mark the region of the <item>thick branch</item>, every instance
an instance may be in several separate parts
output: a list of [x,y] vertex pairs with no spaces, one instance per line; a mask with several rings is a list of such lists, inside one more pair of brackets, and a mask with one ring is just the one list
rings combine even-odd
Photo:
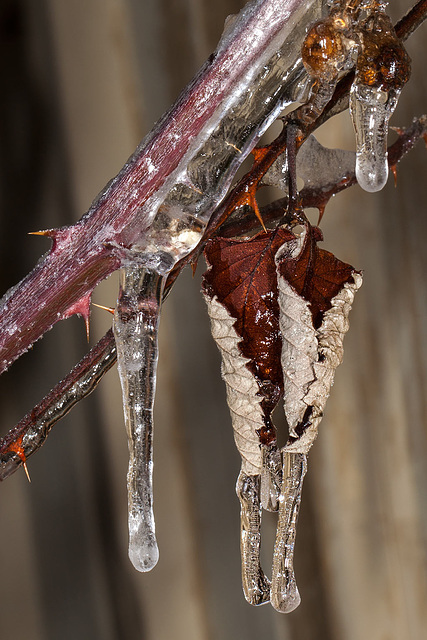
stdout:
[[[86,317],[89,313],[89,299],[94,287],[130,257],[129,251],[143,244],[159,207],[175,184],[184,182],[189,161],[208,140],[214,126],[218,126],[257,79],[257,75],[294,27],[297,16],[303,17],[314,0],[252,0],[227,30],[217,49],[171,109],[141,144],[122,170],[97,198],[86,215],[74,226],[50,233],[54,240],[53,248],[21,283],[6,294],[0,306],[0,373],[6,369],[57,321],[77,312]],[[224,184],[212,195],[210,206],[214,209],[224,195]],[[235,173],[246,155],[237,153],[231,169]],[[271,119],[271,106],[264,100],[266,126]],[[262,131],[254,131],[254,142]]]

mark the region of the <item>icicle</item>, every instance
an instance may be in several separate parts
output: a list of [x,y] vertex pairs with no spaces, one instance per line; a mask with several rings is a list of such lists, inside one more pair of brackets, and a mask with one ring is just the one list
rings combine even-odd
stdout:
[[241,470],[236,485],[236,492],[241,504],[240,535],[242,570],[242,585],[246,601],[252,605],[261,605],[270,601],[270,582],[266,577],[260,565],[261,527],[260,482],[260,475],[248,475]]
[[279,499],[282,481],[282,460],[281,453],[276,444],[261,446],[262,463],[261,478],[261,487],[260,491],[262,508],[269,511],[277,511],[279,507]]
[[153,411],[158,353],[157,336],[160,309],[163,287],[163,279],[158,273],[144,269],[139,266],[129,266],[122,270],[119,295],[113,326],[117,349],[118,368],[122,386],[125,422],[127,431],[129,448],[128,493],[129,558],[138,571],[148,571],[154,567],[158,559],[158,549],[156,540],[153,510],[152,481],[153,460],[152,455],[152,435]]
[[285,448],[283,452],[283,481],[280,499],[279,515],[274,552],[271,591],[271,604],[279,612],[288,613],[297,608],[301,600],[296,583],[293,565],[294,549],[296,533],[296,528],[300,505],[303,481],[307,466],[307,458],[306,454],[287,452]]
[[374,192],[381,190],[386,184],[388,177],[387,144],[389,121],[396,107],[400,91],[386,92],[379,88],[371,87],[353,82],[350,94],[350,110],[356,137],[356,177],[359,184],[365,191]]
[[361,25],[361,47],[357,61],[355,78],[350,93],[350,111],[356,136],[356,177],[359,185],[368,192],[380,191],[385,185],[388,177],[387,144],[389,121],[396,107],[402,88],[410,77],[411,61],[401,42],[395,33],[390,17],[384,13],[385,5],[380,3]]

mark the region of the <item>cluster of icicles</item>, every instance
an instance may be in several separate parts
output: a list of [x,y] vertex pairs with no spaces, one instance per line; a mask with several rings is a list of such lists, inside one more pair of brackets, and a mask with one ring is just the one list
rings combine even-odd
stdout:
[[[401,46],[395,35],[382,3],[333,1],[327,17],[315,23],[307,35],[301,60],[288,58],[296,28],[292,24],[281,48],[271,52],[271,58],[263,64],[258,77],[248,86],[239,87],[239,92],[216,117],[217,123],[187,162],[186,175],[179,175],[159,207],[145,246],[135,249],[135,261],[129,260],[122,270],[119,296],[114,318],[118,365],[123,392],[124,409],[130,456],[128,477],[129,531],[129,557],[137,570],[147,571],[154,567],[158,559],[153,510],[152,483],[153,462],[152,443],[153,409],[158,354],[157,336],[164,281],[173,265],[201,239],[213,209],[224,195],[240,163],[282,109],[301,95],[303,79],[307,85],[307,73],[315,79],[307,106],[307,117],[320,113],[330,98],[342,72],[356,65],[356,75],[351,91],[350,104],[357,142],[356,173],[360,185],[370,192],[384,187],[388,173],[386,148],[388,124],[404,81]],[[249,603],[261,604],[271,599],[276,609],[286,612],[293,610],[300,602],[293,571],[293,554],[297,519],[306,464],[305,453],[276,451],[264,449],[261,475],[252,476],[241,472],[236,489],[242,506],[241,540],[244,590]],[[272,586],[263,574],[259,564],[261,506],[276,510],[280,502],[278,532],[274,554]],[[386,43],[388,53],[396,54],[391,70],[374,79],[368,68],[372,61],[372,51],[381,39]],[[321,2],[312,2],[309,17],[311,23],[320,17]],[[160,269],[153,268],[153,255],[158,250]],[[362,37],[357,35],[363,17]],[[306,33],[308,24],[303,21],[301,29]]]

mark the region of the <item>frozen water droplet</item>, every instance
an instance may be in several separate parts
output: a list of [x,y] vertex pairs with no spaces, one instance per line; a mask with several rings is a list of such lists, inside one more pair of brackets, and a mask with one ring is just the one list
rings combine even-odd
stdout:
[[250,476],[241,471],[236,484],[236,492],[241,504],[240,538],[241,546],[242,578],[242,584],[245,597],[248,603],[252,605],[261,605],[270,601],[270,584],[260,565],[261,532],[260,475]]
[[122,387],[125,422],[128,437],[129,455],[129,466],[127,479],[128,493],[129,557],[136,569],[140,571],[147,571],[153,568],[157,562],[158,556],[153,509],[152,475],[153,469],[152,437],[153,421],[153,411],[158,353],[157,335],[163,287],[163,278],[157,273],[144,269],[139,266],[129,266],[122,270],[118,302],[115,312],[113,328],[116,341],[118,368]]
[[272,581],[271,588],[271,603],[276,610],[283,613],[288,613],[297,608],[301,601],[296,582],[293,565],[294,549],[296,534],[296,528],[300,505],[303,481],[307,466],[307,458],[305,454],[297,453],[289,453],[284,450],[283,455],[283,482],[280,498],[279,515],[273,559]]
[[388,178],[387,141],[389,121],[395,109],[400,92],[399,90],[391,90],[387,92],[377,88],[358,83],[356,79],[352,86],[350,94],[350,110],[356,137],[356,177],[359,184],[365,191],[374,192],[381,190],[385,185]]
[[262,508],[268,511],[277,511],[279,507],[279,499],[282,481],[282,459],[280,450],[275,445],[261,445],[262,462],[261,481],[261,487],[260,491]]

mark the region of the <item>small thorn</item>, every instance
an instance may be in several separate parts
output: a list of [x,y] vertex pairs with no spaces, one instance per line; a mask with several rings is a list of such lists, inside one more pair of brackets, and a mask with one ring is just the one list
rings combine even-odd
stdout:
[[86,331],[87,342],[89,343],[90,333],[90,318],[89,316],[85,316],[84,319]]
[[263,220],[257,203],[255,194],[256,186],[252,185],[251,187],[246,187],[246,193],[240,194],[239,201],[235,208],[247,205],[252,208],[264,231],[267,232],[265,225]]
[[44,236],[53,238],[56,234],[56,231],[52,229],[48,229],[50,230],[44,230],[32,232],[28,232],[28,235]]
[[113,309],[115,308],[108,307],[103,305],[95,304],[97,303],[92,303],[92,305],[101,309],[105,310],[114,315],[115,310]]
[[192,275],[194,279],[196,272],[198,264],[198,259],[197,257],[191,261]]
[[254,196],[253,194],[251,197],[251,205],[257,218],[259,221],[264,231],[264,232],[268,233],[266,228],[257,203],[255,194]]
[[390,169],[393,175],[394,179],[394,183],[395,189],[397,186],[397,168],[395,164],[394,164],[390,166]]
[[23,467],[26,475],[27,477],[28,482],[31,484],[31,480],[30,476],[26,462],[27,461],[23,461],[22,464]]
[[237,151],[237,152],[241,154],[242,153],[241,149],[240,149],[235,145],[234,144],[227,141],[225,141],[225,143],[226,145],[231,147]]

